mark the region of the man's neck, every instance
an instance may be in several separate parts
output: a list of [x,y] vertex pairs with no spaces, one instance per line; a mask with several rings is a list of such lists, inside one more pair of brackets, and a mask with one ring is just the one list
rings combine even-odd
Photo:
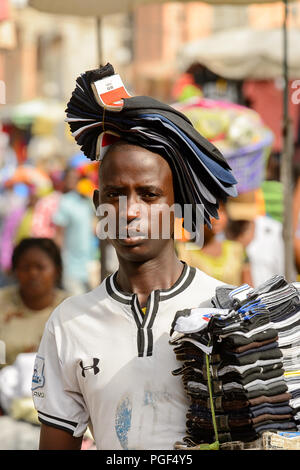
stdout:
[[134,263],[122,260],[118,260],[120,264],[116,280],[121,290],[125,292],[136,293],[138,297],[141,307],[145,306],[149,295],[153,290],[160,289],[168,289],[172,287],[180,276],[183,269],[183,265],[177,257],[173,249],[172,254],[167,251],[163,253],[158,257],[142,263]]

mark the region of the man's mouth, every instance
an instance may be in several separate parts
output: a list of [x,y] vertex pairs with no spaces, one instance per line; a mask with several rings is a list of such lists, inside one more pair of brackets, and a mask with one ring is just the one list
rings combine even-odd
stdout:
[[129,231],[128,227],[124,230],[124,234],[123,234],[119,237],[119,241],[121,244],[128,245],[134,245],[142,243],[144,240],[148,238],[147,234],[140,232],[137,230],[135,230],[131,227]]

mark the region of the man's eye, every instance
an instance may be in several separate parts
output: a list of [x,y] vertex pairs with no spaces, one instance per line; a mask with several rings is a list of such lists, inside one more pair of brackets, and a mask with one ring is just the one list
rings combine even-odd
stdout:
[[119,196],[119,193],[118,192],[114,192],[112,191],[108,193],[107,192],[106,197],[111,198],[115,198]]

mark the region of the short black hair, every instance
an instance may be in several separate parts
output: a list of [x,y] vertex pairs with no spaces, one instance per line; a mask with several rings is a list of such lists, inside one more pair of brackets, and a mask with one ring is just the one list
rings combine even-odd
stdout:
[[14,247],[12,258],[12,267],[13,271],[17,269],[17,266],[23,254],[28,250],[32,248],[37,248],[43,251],[51,259],[55,266],[58,274],[58,283],[60,283],[62,275],[63,268],[63,264],[60,250],[56,243],[51,239],[47,238],[29,237],[23,239],[19,244]]
[[226,237],[230,240],[235,240],[238,236],[243,234],[248,228],[251,222],[252,221],[246,220],[233,220],[229,219],[226,226],[225,231]]

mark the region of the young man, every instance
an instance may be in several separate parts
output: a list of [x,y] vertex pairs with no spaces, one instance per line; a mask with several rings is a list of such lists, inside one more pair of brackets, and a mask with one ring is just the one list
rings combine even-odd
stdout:
[[[172,230],[168,239],[162,236],[162,222],[165,216],[174,219],[167,209],[175,203],[174,175],[169,163],[160,154],[121,139],[109,148],[100,166],[99,191],[95,192],[94,205],[109,204],[115,209],[117,223],[116,238],[111,240],[119,260],[119,270],[104,280],[102,284],[89,293],[69,298],[54,311],[47,323],[36,361],[33,390],[33,396],[42,426],[41,430],[40,449],[80,449],[83,434],[89,424],[98,449],[173,449],[174,444],[184,436],[188,402],[181,378],[172,375],[172,371],[178,367],[173,350],[169,343],[169,333],[176,311],[197,306],[209,300],[220,282],[181,262],[176,256]],[[156,204],[159,209],[159,216],[153,221],[150,208]],[[129,229],[149,226],[142,233],[132,236]],[[120,203],[120,196],[126,196],[126,210]],[[152,229],[158,229],[158,238],[151,238]],[[121,229],[126,231],[126,237],[120,238]]]

